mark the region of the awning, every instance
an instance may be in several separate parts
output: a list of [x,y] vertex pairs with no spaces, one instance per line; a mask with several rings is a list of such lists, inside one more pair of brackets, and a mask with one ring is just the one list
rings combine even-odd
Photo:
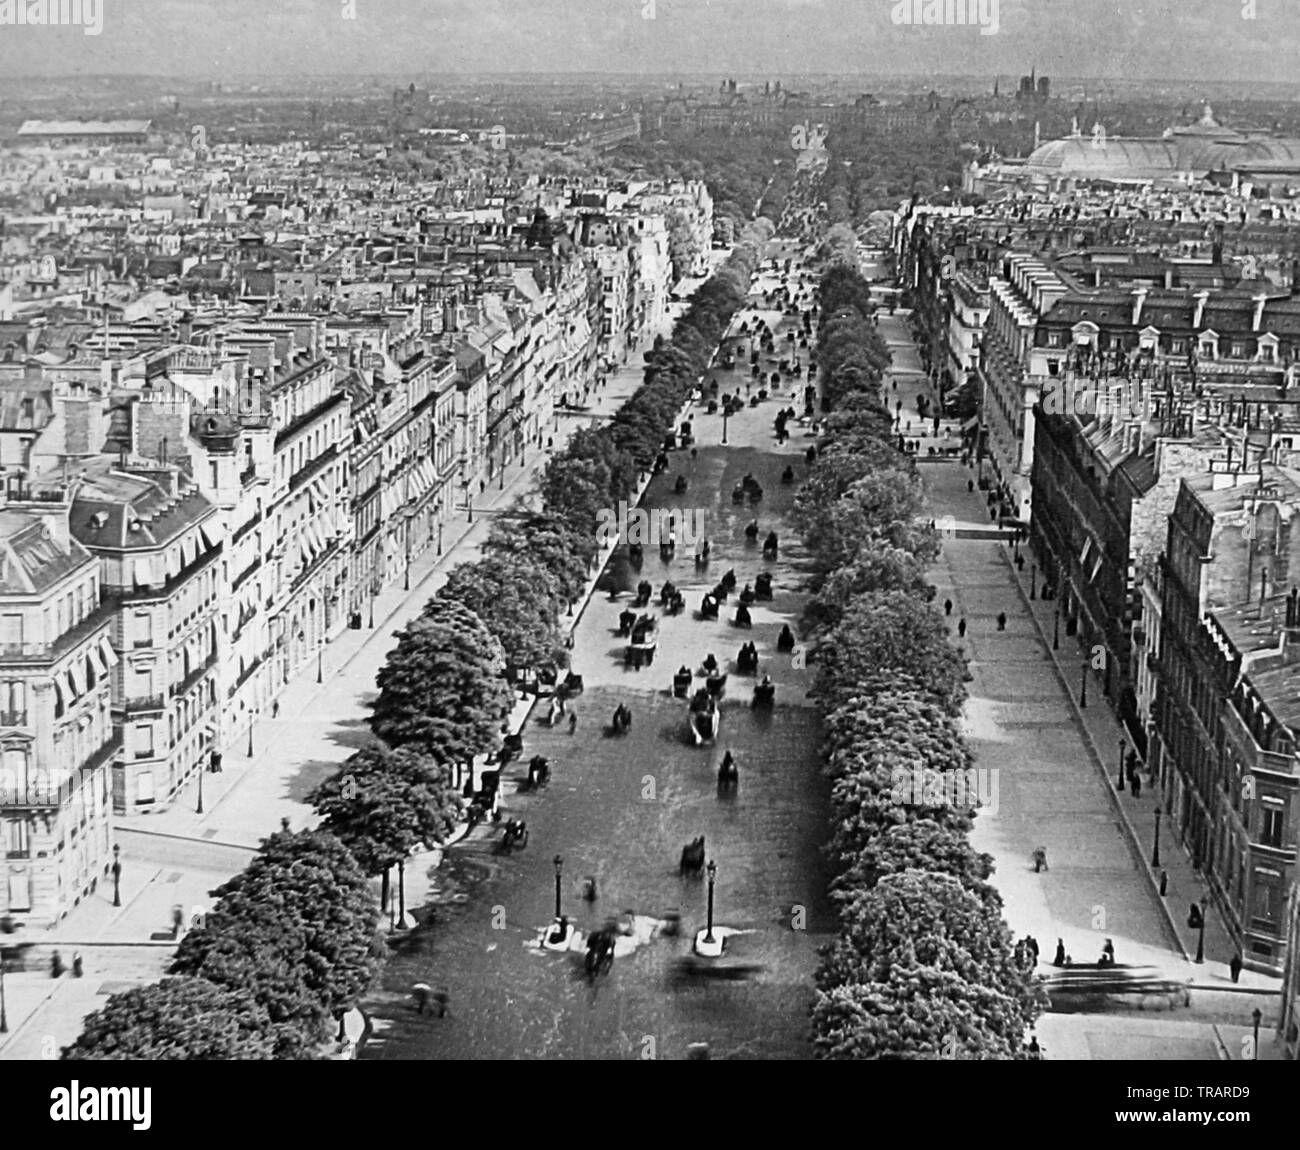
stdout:
[[63,683],[61,675],[54,675],[52,680],[56,693],[58,705],[66,710],[71,704],[72,700]]
[[107,667],[111,669],[112,667],[116,666],[119,660],[117,654],[112,647],[109,638],[106,636],[100,639],[99,650]]
[[199,549],[195,532],[191,532],[182,539],[181,549],[183,558],[183,564],[186,568],[191,565],[197,557]]
[[77,697],[71,680],[69,674],[65,671],[56,676],[56,683],[61,684],[64,696],[65,706],[71,706]]
[[1085,563],[1092,544],[1091,536],[1085,539],[1080,555],[1080,562],[1081,566]]
[[88,655],[88,662],[94,677],[97,681],[107,677],[108,672],[99,651],[96,647],[92,646],[89,650]]
[[178,575],[184,564],[180,548],[169,548],[162,557],[162,566],[166,573],[166,578],[171,579]]
[[979,425],[979,416],[972,416],[962,424],[962,431],[968,431]]
[[200,525],[199,529],[209,548],[213,548],[217,547],[221,539],[221,532],[215,523]]
[[150,557],[135,557],[133,575],[135,586],[146,587],[154,586],[163,581],[158,578],[154,564],[154,560]]

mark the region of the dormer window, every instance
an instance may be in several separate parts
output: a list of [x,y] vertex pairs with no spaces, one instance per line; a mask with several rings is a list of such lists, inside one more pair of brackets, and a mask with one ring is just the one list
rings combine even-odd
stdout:
[[97,511],[90,518],[89,525],[92,530],[101,530],[108,524],[108,516],[106,512],[102,511]]

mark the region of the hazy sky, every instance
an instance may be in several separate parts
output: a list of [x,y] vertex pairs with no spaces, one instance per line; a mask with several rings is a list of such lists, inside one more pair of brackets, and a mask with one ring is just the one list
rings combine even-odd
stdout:
[[987,35],[977,26],[900,26],[892,20],[898,0],[208,0],[63,0],[102,8],[102,31],[89,36],[79,27],[12,25],[12,7],[44,6],[47,0],[0,0],[0,73],[12,75],[116,72],[212,77],[310,73],[423,74],[482,71],[554,71],[738,73],[966,73],[1017,76],[1031,67],[1052,75],[1228,80],[1295,80],[1300,74],[1300,0],[937,0],[980,15],[997,31]]

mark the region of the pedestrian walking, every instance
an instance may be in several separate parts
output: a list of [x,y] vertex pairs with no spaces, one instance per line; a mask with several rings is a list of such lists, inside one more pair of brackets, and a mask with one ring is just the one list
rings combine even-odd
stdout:
[[997,618],[998,631],[1006,631],[1007,617],[1005,612],[1000,612]]
[[83,976],[83,961],[79,952],[74,952],[72,963],[72,970],[73,976],[79,978]]
[[968,493],[973,493],[975,489],[975,485],[973,480],[968,479]]
[[212,773],[221,773],[223,757],[221,752],[214,749],[211,753],[209,771]]
[[1132,794],[1135,799],[1140,797],[1141,789],[1141,776],[1135,773],[1130,777],[1130,786]]
[[1033,859],[1036,873],[1050,869],[1048,865],[1045,847],[1041,847],[1036,848],[1033,854]]
[[959,637],[964,638],[967,627],[966,619],[965,621],[964,617],[959,620],[958,627],[958,631]]
[[51,958],[51,973],[53,978],[59,978],[64,973],[65,969],[60,953],[57,949],[53,951]]
[[1235,985],[1239,981],[1239,977],[1243,966],[1243,960],[1240,952],[1235,952],[1230,962],[1230,969],[1232,981]]
[[576,732],[577,720],[578,722],[576,711],[571,711],[569,717],[569,734],[572,735]]
[[274,699],[272,705],[272,715],[273,719],[277,719],[280,709],[280,704],[278,699]]
[[954,605],[952,600],[950,598],[945,600],[944,609],[945,607],[945,615],[950,616]]
[[1060,967],[1064,966],[1066,962],[1066,954],[1062,938],[1058,938],[1058,941],[1053,961],[1053,965]]

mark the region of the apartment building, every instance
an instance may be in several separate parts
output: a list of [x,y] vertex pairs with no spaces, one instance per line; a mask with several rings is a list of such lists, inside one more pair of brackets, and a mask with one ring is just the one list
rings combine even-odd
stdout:
[[110,640],[115,608],[101,596],[100,563],[69,532],[70,490],[63,482],[35,485],[11,476],[0,489],[0,728],[0,913],[38,927],[54,925],[105,877],[112,862],[112,766],[121,744],[111,711],[111,678],[117,657]]

